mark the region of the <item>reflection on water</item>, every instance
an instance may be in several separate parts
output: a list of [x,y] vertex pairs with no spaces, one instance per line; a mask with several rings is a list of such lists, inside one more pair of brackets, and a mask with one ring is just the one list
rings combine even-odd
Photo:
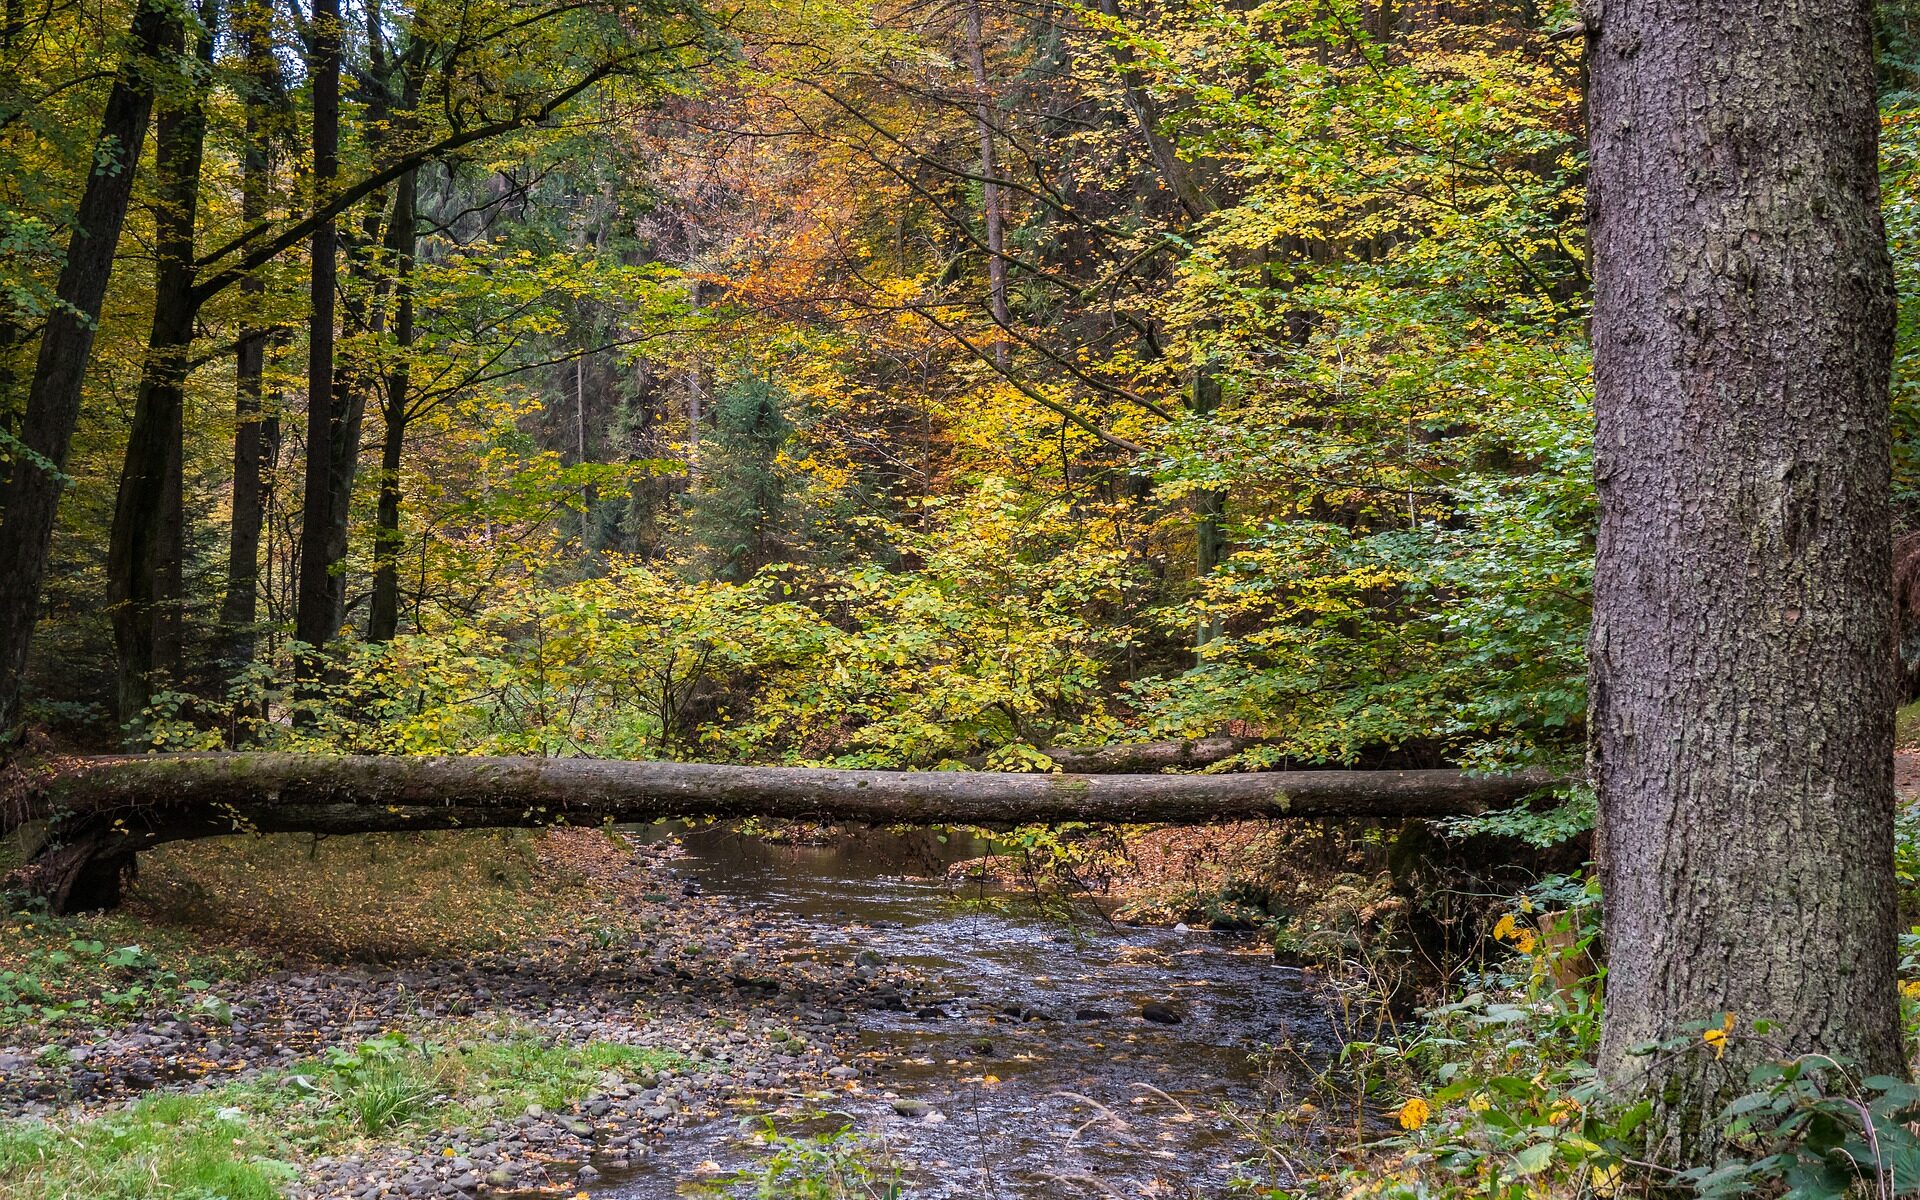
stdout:
[[[1094,912],[1072,927],[1047,919],[1015,898],[945,879],[948,864],[984,853],[986,846],[958,835],[942,842],[932,831],[854,833],[822,845],[776,845],[713,826],[682,833],[688,853],[681,870],[708,890],[768,911],[807,918],[790,953],[845,961],[867,949],[925,973],[925,985],[881,1007],[856,1010],[864,1065],[877,1068],[859,1095],[835,1097],[832,1105],[913,1166],[908,1194],[917,1197],[1215,1196],[1225,1194],[1232,1160],[1244,1152],[1219,1115],[1222,1105],[1259,1110],[1288,1079],[1265,1068],[1262,1047],[1287,1046],[1318,1058],[1334,1044],[1326,1012],[1256,936],[1113,926]],[[709,1158],[736,1169],[755,1159],[730,1122],[678,1133],[646,1171],[606,1196],[672,1196],[672,1177]],[[1141,1015],[1149,1006],[1179,1023],[1158,1023]]]

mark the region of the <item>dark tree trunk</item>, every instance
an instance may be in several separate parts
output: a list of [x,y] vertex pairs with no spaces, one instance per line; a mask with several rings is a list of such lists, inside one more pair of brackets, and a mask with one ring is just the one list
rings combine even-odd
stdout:
[[[1666,6],[1599,0],[1590,12],[1596,460],[1601,511],[1592,638],[1592,715],[1610,956],[1602,1071],[1619,1088],[1657,1100],[1651,1142],[1664,1163],[1706,1163],[1716,1147],[1711,1119],[1763,1049],[1741,1032],[1768,1018],[1787,1050],[1840,1056],[1868,1072],[1904,1072],[1895,1003],[1888,383],[1894,299],[1875,179],[1877,121],[1868,5],[1857,0],[1688,0]],[[1727,1011],[1737,1020],[1727,1053],[1636,1056],[1629,1049]]]
[[1394,819],[1457,814],[1512,801],[1555,781],[1542,771],[1506,777],[1471,776],[1457,771],[1336,771],[1209,775],[1065,775],[837,770],[660,762],[517,758],[426,758],[276,754],[153,756],[79,760],[28,787],[27,815],[58,814],[26,880],[62,911],[109,906],[117,901],[119,873],[138,851],[164,842],[244,831],[347,833],[641,821],[673,816],[802,818],[902,824],[1004,824],[1075,821],[1204,823],[1268,817],[1369,817]]
[[[1125,97],[1161,177],[1190,218],[1201,218],[1214,211],[1218,207],[1197,178],[1193,166],[1179,156],[1178,149],[1163,127],[1165,117],[1139,68],[1137,56],[1131,47],[1116,43],[1111,49]],[[1098,6],[1103,15],[1114,21],[1124,21],[1117,0],[1099,0]]]
[[182,477],[184,388],[199,306],[194,289],[195,230],[206,128],[205,100],[212,69],[215,12],[210,4],[201,5],[196,70],[181,83],[176,102],[162,109],[157,121],[155,161],[155,299],[150,335],[117,493],[107,561],[107,596],[117,652],[119,718],[123,724],[139,719],[160,679],[178,679],[183,536]]
[[[1216,571],[1226,554],[1227,544],[1225,530],[1227,493],[1219,489],[1204,489],[1194,495],[1196,554],[1195,559],[1196,583],[1201,586]],[[1207,416],[1217,412],[1222,396],[1219,363],[1209,354],[1194,365],[1192,376],[1192,410],[1195,415]],[[1195,627],[1195,649],[1203,647],[1218,637],[1221,629],[1218,617],[1204,613]]]
[[388,373],[385,390],[381,469],[375,533],[375,563],[368,628],[368,641],[389,642],[397,633],[399,605],[398,555],[401,549],[400,522],[400,476],[410,404],[410,371],[407,357],[411,352],[414,330],[411,272],[415,254],[417,173],[410,172],[399,181],[389,238],[394,264],[394,317],[391,330],[400,357]]
[[[312,233],[306,469],[296,596],[295,637],[305,647],[297,657],[296,674],[304,692],[311,696],[323,670],[321,651],[337,634],[340,621],[338,562],[332,555],[332,518],[337,488],[333,450],[341,423],[335,411],[335,287],[337,279],[336,221],[330,217],[317,225]],[[341,29],[338,0],[316,0],[313,7],[312,96],[312,188],[316,208],[323,204],[334,186],[338,170],[339,100]]]
[[[228,674],[244,669],[253,657],[256,633],[260,544],[268,495],[269,471],[278,451],[278,418],[265,413],[263,381],[269,330],[252,326],[242,329],[236,356],[236,417],[227,581],[221,609],[222,644]],[[266,219],[271,182],[270,136],[267,127],[267,94],[278,77],[271,37],[271,9],[261,0],[248,0],[237,21],[244,49],[248,87],[242,169],[242,223],[251,229]],[[251,312],[265,294],[265,284],[257,273],[249,273],[240,283],[244,306]]]
[[153,105],[154,79],[171,69],[185,35],[176,5],[156,1],[142,4],[134,18],[131,48],[110,89],[93,160],[95,166],[83,190],[65,263],[56,283],[57,304],[46,319],[19,437],[29,455],[17,457],[0,498],[0,735],[18,723],[20,694],[71,440],[79,414],[83,380]]

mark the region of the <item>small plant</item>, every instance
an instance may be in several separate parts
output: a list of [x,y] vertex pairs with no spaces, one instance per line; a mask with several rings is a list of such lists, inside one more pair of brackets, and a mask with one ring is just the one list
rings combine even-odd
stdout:
[[730,1183],[752,1183],[760,1200],[897,1200],[906,1195],[901,1181],[902,1169],[882,1140],[858,1133],[848,1124],[830,1132],[808,1136],[792,1136],[779,1133],[771,1119],[765,1119],[761,1136],[771,1152],[755,1175],[736,1176]]
[[377,1134],[418,1117],[431,1108],[444,1083],[443,1072],[436,1060],[438,1048],[428,1043],[413,1041],[400,1034],[389,1033],[348,1050],[334,1047],[323,1059],[328,1070],[322,1087],[365,1134]]

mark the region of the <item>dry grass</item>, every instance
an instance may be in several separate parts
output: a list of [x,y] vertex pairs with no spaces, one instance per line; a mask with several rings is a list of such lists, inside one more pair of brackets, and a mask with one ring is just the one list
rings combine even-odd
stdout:
[[127,912],[159,927],[189,928],[203,936],[293,957],[390,961],[507,949],[541,937],[566,934],[626,916],[623,899],[640,885],[627,852],[601,830],[562,829],[539,832],[502,830],[366,835],[318,840],[305,835],[240,836],[173,844],[144,854],[140,879],[128,897]]

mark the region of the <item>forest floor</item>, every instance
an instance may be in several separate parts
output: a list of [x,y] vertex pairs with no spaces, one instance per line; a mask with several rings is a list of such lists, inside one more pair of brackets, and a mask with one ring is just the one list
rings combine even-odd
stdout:
[[[72,919],[22,913],[0,928],[0,1200],[127,1199],[195,1191],[241,1199],[576,1196],[662,1155],[684,1167],[676,1138],[699,1138],[718,1116],[792,1115],[862,1098],[887,1118],[925,1119],[928,1105],[904,1095],[861,1042],[873,1012],[909,1014],[951,993],[940,972],[893,960],[884,933],[867,950],[819,949],[845,931],[703,891],[678,866],[677,850],[591,829],[315,839],[293,835],[183,843],[143,855],[142,873],[121,912]],[[1144,836],[1121,884],[1133,902],[1170,920],[1202,910],[1222,880],[1280,850],[1268,828],[1250,826],[1209,844],[1182,830]],[[1031,1020],[987,997],[963,1019],[984,1029]],[[1139,1009],[1111,1013],[1124,1042],[1154,1019]]]
[[[704,892],[676,867],[676,849],[587,829],[314,839],[295,835],[180,844],[150,853],[121,913],[64,919],[22,913],[0,926],[0,1200],[134,1200],[201,1189],[234,1199],[573,1196],[675,1147],[675,1139],[716,1119],[799,1112],[858,1095],[917,1120],[926,1104],[894,1093],[861,1044],[863,1012],[916,1009],[941,982],[880,952],[795,953],[820,937],[806,920]],[[1125,920],[1237,927],[1282,907],[1346,935],[1385,926],[1397,912],[1378,842],[1326,823],[1244,823],[1212,829],[1156,829],[1043,872],[1024,854],[957,864],[954,878],[992,877],[1010,885],[1088,884]],[[1920,707],[1905,715],[1895,775],[1903,798],[1920,795]]]
[[[124,913],[81,919],[16,918],[0,938],[0,1116],[41,1118],[0,1126],[0,1197],[137,1197],[163,1184],[190,1194],[210,1170],[247,1176],[214,1195],[344,1197],[566,1194],[648,1155],[685,1122],[858,1086],[861,1070],[845,1062],[856,1008],[903,1003],[915,980],[874,954],[831,963],[782,953],[793,927],[697,891],[671,873],[671,852],[590,831],[320,841],[288,838],[207,843],[154,854]],[[208,1141],[240,1147],[206,1163]]]

